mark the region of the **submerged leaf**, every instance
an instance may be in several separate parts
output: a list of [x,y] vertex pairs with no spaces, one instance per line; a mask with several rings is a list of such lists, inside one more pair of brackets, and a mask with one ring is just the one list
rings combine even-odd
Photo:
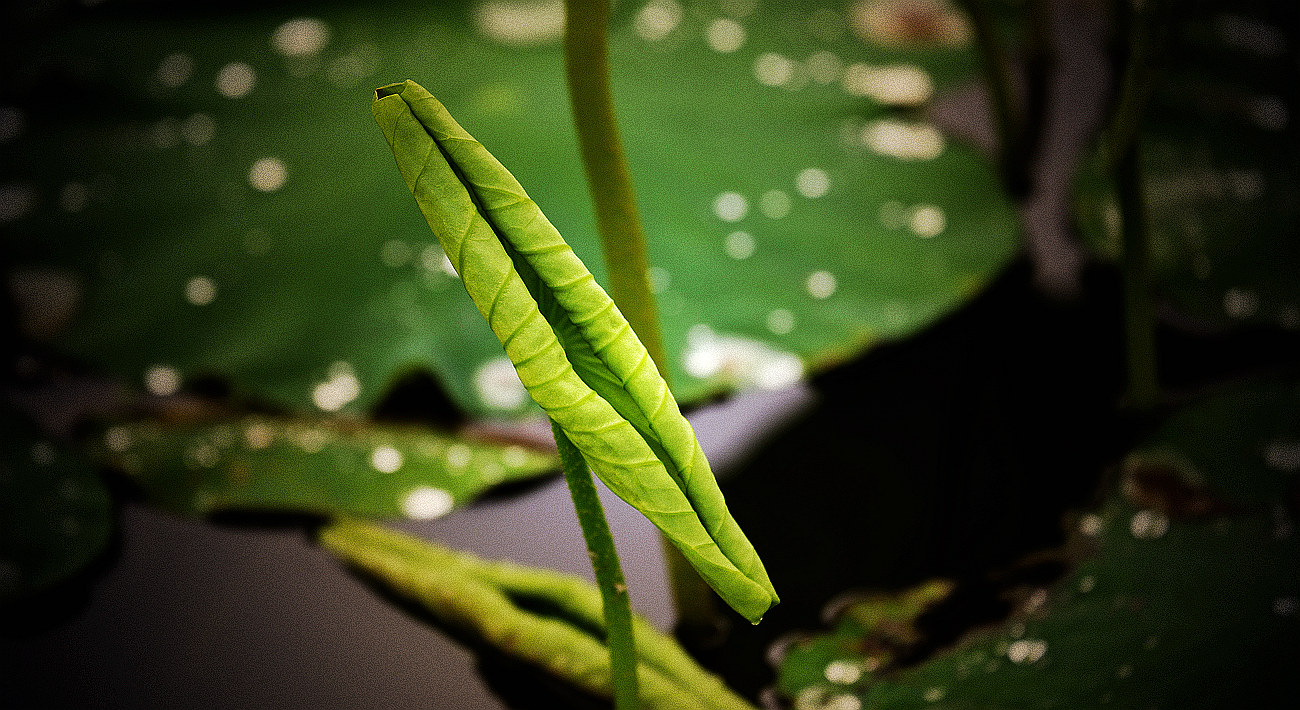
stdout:
[[710,585],[736,610],[755,623],[778,599],[756,552],[728,511],[698,441],[646,351],[607,294],[509,172],[450,116],[444,107],[424,89],[410,80],[377,89],[373,110],[409,188],[476,305],[501,342],[531,396],[566,433],[608,488],[646,515],[676,545]]
[[[501,651],[538,666],[584,690],[609,698],[612,692],[609,652],[603,641],[593,634],[604,628],[601,596],[594,586],[580,578],[503,562],[486,561],[469,554],[444,548],[427,541],[354,520],[341,519],[320,530],[320,544],[334,555],[404,598],[420,603],[440,622],[470,634]],[[638,616],[633,616],[641,701],[646,709],[700,708],[704,710],[753,710],[750,705],[701,667],[675,641]],[[538,607],[548,608],[551,613],[539,612]]]

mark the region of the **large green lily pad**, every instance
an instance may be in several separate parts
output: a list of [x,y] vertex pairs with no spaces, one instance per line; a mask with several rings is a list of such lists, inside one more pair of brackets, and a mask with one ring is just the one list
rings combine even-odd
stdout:
[[[389,3],[258,8],[157,17],[135,6],[86,8],[26,46],[17,74],[23,98],[5,114],[13,133],[3,145],[3,214],[15,259],[10,279],[28,332],[163,394],[199,375],[227,378],[243,393],[296,409],[353,410],[374,404],[397,373],[414,366],[433,370],[457,402],[469,412],[508,414],[527,410],[528,400],[411,202],[368,110],[371,87],[409,77],[422,81],[518,178],[597,275],[604,279],[563,82],[556,3]],[[877,340],[907,336],[964,302],[1006,262],[1018,244],[1014,215],[985,159],[927,124],[922,107],[933,89],[970,76],[976,61],[960,16],[938,6],[931,21],[899,25],[928,39],[899,46],[867,43],[859,11],[750,3],[656,2],[623,10],[612,35],[616,99],[643,210],[677,391],[687,401],[721,389],[790,383],[803,369],[847,358]]]
[[[1300,263],[1300,244],[1296,226],[1300,217],[1300,175],[1300,134],[1294,117],[1300,108],[1294,88],[1294,65],[1285,58],[1285,48],[1300,41],[1293,9],[1261,5],[1248,12],[1221,4],[1180,15],[1172,24],[1169,69],[1159,73],[1141,140],[1143,180],[1154,268],[1162,294],[1183,312],[1219,327],[1241,322],[1300,329],[1300,283],[1295,278],[1295,266]],[[1119,218],[1114,183],[1103,175],[1099,157],[1081,178],[1077,205],[1085,237],[1098,252],[1114,259],[1120,255]]]
[[[999,628],[977,632],[917,667],[891,665],[896,650],[917,642],[878,623],[862,623],[862,614],[845,616],[837,631],[793,647],[781,669],[781,688],[799,708],[884,708],[1283,707],[1295,705],[1300,694],[1286,676],[1300,650],[1300,544],[1294,530],[1300,465],[1300,392],[1295,381],[1275,382],[1232,390],[1183,411],[1122,463],[1119,485],[1099,509],[1080,517],[1071,547],[1081,560],[1063,580],[1050,587],[1023,589],[1016,613]],[[904,596],[904,630],[933,598],[923,588]]]
[[102,552],[109,539],[113,521],[113,512],[109,494],[92,465],[59,444],[41,435],[35,427],[11,413],[4,413],[0,445],[0,604],[41,592],[76,573]]
[[499,484],[524,480],[558,469],[555,453],[542,453],[511,444],[484,443],[414,427],[280,419],[250,416],[212,423],[172,425],[151,422],[117,425],[106,429],[96,449],[141,486],[151,504],[185,515],[203,515],[218,512],[269,512],[430,519],[441,517]]

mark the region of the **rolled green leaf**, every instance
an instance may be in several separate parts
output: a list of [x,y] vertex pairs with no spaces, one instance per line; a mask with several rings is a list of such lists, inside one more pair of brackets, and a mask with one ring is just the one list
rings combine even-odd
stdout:
[[530,395],[564,431],[608,488],[640,511],[672,541],[719,595],[754,624],[778,599],[758,555],[731,516],[696,437],[646,351],[614,303],[511,174],[451,117],[440,101],[410,80],[378,89],[372,110],[395,156],[399,170],[481,314],[498,337]]

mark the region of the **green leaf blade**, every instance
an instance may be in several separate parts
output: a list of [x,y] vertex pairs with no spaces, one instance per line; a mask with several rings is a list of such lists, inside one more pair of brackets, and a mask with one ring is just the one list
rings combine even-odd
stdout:
[[378,89],[373,110],[408,185],[432,229],[459,272],[473,301],[501,342],[527,390],[572,439],[597,474],[615,493],[642,512],[673,541],[717,592],[754,623],[778,600],[759,557],[729,512],[696,437],[629,325],[583,264],[510,173],[451,117],[441,103],[416,83],[409,81]]

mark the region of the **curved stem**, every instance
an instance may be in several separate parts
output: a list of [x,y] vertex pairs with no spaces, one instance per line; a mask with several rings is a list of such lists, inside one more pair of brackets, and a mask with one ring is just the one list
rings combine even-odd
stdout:
[[592,563],[603,604],[606,640],[610,655],[614,705],[617,710],[633,710],[639,707],[637,673],[637,662],[628,592],[612,536],[591,474],[580,452],[556,423],[552,421],[552,428],[562,463],[564,474]]
[[646,241],[636,205],[634,189],[617,126],[610,83],[607,34],[609,18],[609,0],[569,0],[566,4],[565,63],[573,115],[610,281],[612,297],[641,340],[663,376],[668,379],[667,364],[658,321],[656,305],[649,281]]
[[[609,0],[566,0],[565,67],[574,121],[609,277],[612,298],[646,348],[666,382],[672,383],[660,328],[655,300],[649,281],[646,241],[636,204],[635,195],[617,124],[612,95],[608,46]],[[712,628],[717,615],[714,594],[672,544],[660,536],[679,625],[695,629]]]

